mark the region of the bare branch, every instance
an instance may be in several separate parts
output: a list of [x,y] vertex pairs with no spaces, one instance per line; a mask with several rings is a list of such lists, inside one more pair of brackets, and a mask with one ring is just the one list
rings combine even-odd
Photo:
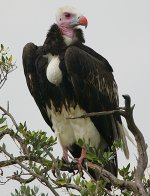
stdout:
[[68,119],[74,119],[83,118],[94,117],[98,116],[111,115],[115,113],[120,113],[118,114],[123,115],[123,111],[119,110],[111,110],[113,111],[108,111],[98,112],[86,113],[82,115],[78,116],[68,117],[65,118]]
[[32,182],[34,179],[35,181],[35,177],[31,176],[30,178],[26,179],[24,179],[20,177],[22,175],[14,175],[6,177],[9,179],[15,180],[21,183],[22,185],[22,183],[25,184]]
[[146,193],[145,192],[142,181],[143,175],[144,177],[144,172],[147,166],[148,162],[148,158],[146,150],[147,149],[143,135],[138,128],[135,123],[133,117],[133,112],[134,106],[131,107],[131,97],[130,99],[129,95],[124,95],[125,103],[125,116],[128,127],[131,132],[134,136],[137,144],[138,157],[137,164],[137,168],[135,174],[135,179],[136,183],[139,185],[139,192],[142,194]]
[[12,165],[17,164],[16,160],[20,161],[18,162],[22,162],[30,159],[29,158],[28,156],[19,156],[17,157],[13,157],[13,159],[8,160],[0,161],[0,168]]
[[11,130],[10,129],[6,129],[0,132],[0,140],[6,135],[11,133]]

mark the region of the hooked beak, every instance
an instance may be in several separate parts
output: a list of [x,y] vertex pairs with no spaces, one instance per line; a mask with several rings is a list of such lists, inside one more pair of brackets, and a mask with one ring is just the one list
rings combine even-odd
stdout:
[[78,25],[85,26],[85,29],[87,27],[88,23],[87,19],[85,18],[87,17],[81,16],[73,18],[70,24],[71,27],[80,26]]

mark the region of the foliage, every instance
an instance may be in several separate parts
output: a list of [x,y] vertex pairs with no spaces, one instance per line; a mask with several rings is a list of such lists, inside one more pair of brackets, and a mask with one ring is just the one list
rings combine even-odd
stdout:
[[2,88],[2,87],[6,81],[7,79],[8,74],[12,72],[15,68],[16,69],[15,63],[13,63],[13,60],[12,55],[7,54],[9,53],[9,48],[7,48],[5,49],[3,44],[1,44],[0,47],[0,88]]
[[23,184],[22,184],[19,190],[15,189],[15,193],[11,193],[11,196],[48,196],[48,194],[40,193],[39,195],[39,188],[35,186],[32,188],[30,188],[30,187]]

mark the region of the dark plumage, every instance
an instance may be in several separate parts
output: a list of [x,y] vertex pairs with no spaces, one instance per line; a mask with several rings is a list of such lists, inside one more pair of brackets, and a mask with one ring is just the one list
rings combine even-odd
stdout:
[[[119,138],[123,139],[126,148],[126,141],[124,135],[120,116],[118,115],[93,117],[85,119],[75,120],[66,120],[66,115],[74,115],[76,116],[85,112],[96,112],[116,109],[118,106],[118,97],[117,86],[112,73],[113,72],[112,68],[106,59],[84,44],[85,40],[81,29],[73,28],[73,34],[71,42],[68,46],[60,28],[56,23],[49,30],[43,46],[38,47],[32,43],[28,43],[23,50],[23,61],[24,71],[28,87],[43,117],[49,126],[57,133],[64,152],[64,156],[67,160],[66,152],[65,148],[69,149],[74,157],[80,157],[81,149],[77,144],[79,138],[85,139],[86,143],[89,143],[89,139],[91,145],[101,149],[103,151],[111,150],[111,147],[114,141]],[[106,165],[105,168],[117,176],[117,154],[112,163]],[[126,151],[126,155],[128,156],[128,151]]]

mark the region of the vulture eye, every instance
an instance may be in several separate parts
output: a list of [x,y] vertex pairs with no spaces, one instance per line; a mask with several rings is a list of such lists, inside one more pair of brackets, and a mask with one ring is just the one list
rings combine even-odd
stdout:
[[70,13],[66,13],[65,16],[67,18],[68,18],[72,15]]

